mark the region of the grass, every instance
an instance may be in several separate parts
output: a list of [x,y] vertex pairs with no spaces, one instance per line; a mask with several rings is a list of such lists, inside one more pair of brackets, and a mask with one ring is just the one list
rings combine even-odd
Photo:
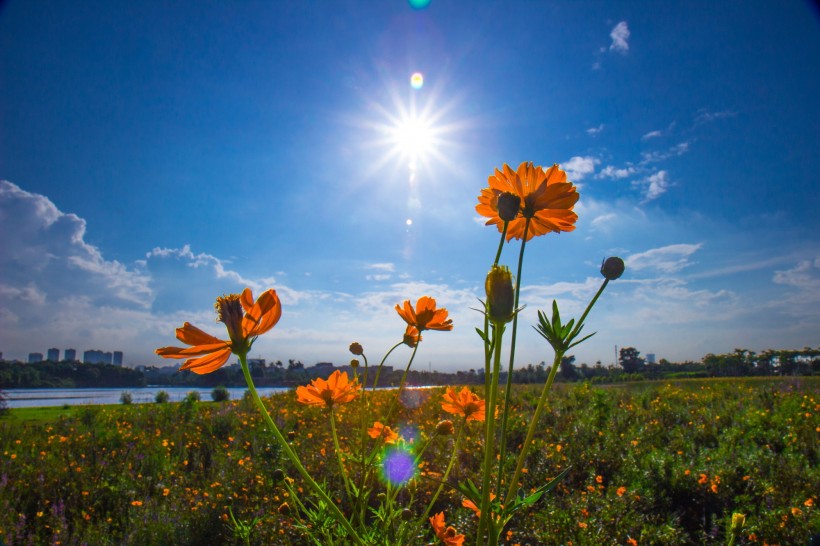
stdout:
[[[588,545],[609,544],[725,544],[725,532],[733,511],[747,514],[747,527],[739,544],[806,544],[812,534],[820,533],[820,447],[820,378],[768,379],[639,382],[620,386],[561,385],[552,395],[526,468],[524,489],[533,489],[569,466],[571,470],[558,488],[526,514],[515,516],[504,544]],[[213,545],[238,543],[228,523],[231,513],[244,521],[259,520],[251,535],[251,544],[305,544],[293,501],[275,470],[281,468],[300,486],[252,406],[244,401],[16,409],[0,421],[0,540],[8,544],[125,545]],[[297,404],[292,392],[266,399],[272,415],[313,474],[321,476],[336,499],[344,497],[325,412]],[[412,446],[424,442],[442,417],[440,388],[408,392],[396,425]],[[398,498],[412,511],[421,511],[449,458],[453,438],[433,441],[416,478]],[[468,427],[452,480],[476,479],[480,470],[481,426]],[[459,531],[473,537],[477,518],[448,487],[436,506]],[[356,405],[339,407],[339,430],[343,451],[355,435]],[[537,397],[537,386],[516,388],[513,415],[529,415]],[[527,422],[511,420],[509,444],[514,451],[523,439]],[[434,538],[427,527],[418,544],[430,543]]]

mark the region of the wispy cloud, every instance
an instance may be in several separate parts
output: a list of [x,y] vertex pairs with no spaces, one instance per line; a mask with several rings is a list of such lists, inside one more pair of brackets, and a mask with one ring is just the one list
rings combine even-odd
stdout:
[[663,151],[642,152],[641,156],[642,156],[641,164],[645,164],[661,162],[671,158],[683,155],[689,151],[689,142],[682,142]]
[[596,165],[600,163],[600,160],[591,156],[575,156],[566,161],[561,163],[560,165],[563,170],[566,171],[568,178],[573,181],[577,181],[581,180],[587,176],[594,173]]
[[662,131],[658,130],[654,130],[644,134],[641,138],[641,140],[644,141],[648,140],[662,136]]
[[733,111],[725,110],[727,111],[708,112],[710,111],[702,111],[697,114],[694,121],[696,125],[708,123],[719,120],[736,117],[737,113]]
[[675,244],[648,250],[640,253],[634,254],[626,258],[625,262],[628,268],[635,271],[648,270],[667,274],[677,272],[691,265],[690,257],[702,247],[702,243],[695,244]]
[[644,198],[643,203],[648,202],[658,198],[664,193],[665,193],[672,184],[669,179],[667,171],[661,170],[648,176],[641,180],[634,182],[633,185],[644,188],[642,190]]
[[621,21],[611,31],[610,35],[612,42],[609,48],[611,51],[615,51],[624,54],[629,50],[628,40],[631,34],[626,21]]
[[602,178],[621,179],[629,177],[636,173],[637,171],[635,167],[630,165],[626,167],[619,168],[609,165],[599,171],[595,178]]
[[595,136],[602,132],[605,128],[605,124],[601,124],[596,127],[591,127],[586,130],[587,134],[592,135],[590,136]]

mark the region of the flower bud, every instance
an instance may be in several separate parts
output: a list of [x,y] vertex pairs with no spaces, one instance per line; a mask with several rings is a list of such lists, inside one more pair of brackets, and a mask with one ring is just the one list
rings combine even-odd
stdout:
[[294,431],[288,431],[287,436],[287,437],[289,441],[293,441],[296,437],[296,432]]
[[272,477],[275,483],[277,483],[281,481],[285,478],[285,474],[283,470],[281,469],[275,469],[272,475]]
[[351,353],[355,355],[360,356],[363,354],[363,349],[362,345],[357,342],[352,342],[349,348],[349,349]]
[[404,521],[410,521],[415,518],[414,517],[414,512],[411,510],[406,508],[401,511],[401,516]]
[[731,532],[735,534],[739,534],[742,530],[745,524],[745,520],[746,516],[741,513],[733,513],[731,521]]
[[283,502],[278,508],[278,512],[281,514],[285,514],[289,512],[290,508],[287,502]]
[[512,320],[514,309],[514,290],[511,272],[507,266],[493,266],[487,276],[485,283],[485,287],[487,298],[487,305],[489,318],[493,322],[502,323],[506,323]]
[[521,200],[519,196],[509,192],[504,192],[498,196],[497,203],[498,214],[500,219],[507,222],[514,220],[517,217],[520,207]]
[[441,420],[436,426],[436,433],[440,435],[454,435],[454,426],[452,420]]
[[356,368],[358,367],[360,363],[358,359],[351,359],[350,364],[350,365],[352,368]]
[[624,261],[618,257],[609,257],[602,262],[601,273],[607,280],[615,280],[622,276],[625,269]]

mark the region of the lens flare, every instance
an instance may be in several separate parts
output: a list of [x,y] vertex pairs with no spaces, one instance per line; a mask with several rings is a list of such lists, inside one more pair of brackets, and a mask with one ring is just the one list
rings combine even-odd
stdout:
[[422,88],[424,84],[423,74],[419,72],[414,72],[410,78],[411,88],[418,90]]
[[425,8],[430,4],[431,0],[408,0],[410,5],[413,9],[421,9]]
[[393,448],[388,448],[384,453],[382,461],[382,470],[383,478],[393,485],[403,485],[413,478],[416,472],[415,458],[406,448],[398,447]]

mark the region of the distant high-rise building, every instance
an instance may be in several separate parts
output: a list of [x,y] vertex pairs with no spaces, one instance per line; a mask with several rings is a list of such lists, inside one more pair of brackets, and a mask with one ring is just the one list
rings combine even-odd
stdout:
[[112,364],[112,352],[104,352],[100,350],[88,350],[83,353],[83,362],[93,364]]
[[43,360],[43,354],[41,353],[29,353],[28,358],[28,363],[33,363],[42,362]]
[[47,350],[47,360],[51,362],[57,362],[59,361],[59,357],[60,351],[58,348],[51,348]]
[[76,359],[76,350],[72,348],[64,350],[64,359],[67,361],[75,361]]
[[113,354],[113,362],[112,360],[113,365],[120,366],[124,365],[123,364],[123,352],[121,351],[114,351]]
[[656,355],[653,353],[647,353],[646,356],[646,362],[649,364],[655,364],[656,359]]

